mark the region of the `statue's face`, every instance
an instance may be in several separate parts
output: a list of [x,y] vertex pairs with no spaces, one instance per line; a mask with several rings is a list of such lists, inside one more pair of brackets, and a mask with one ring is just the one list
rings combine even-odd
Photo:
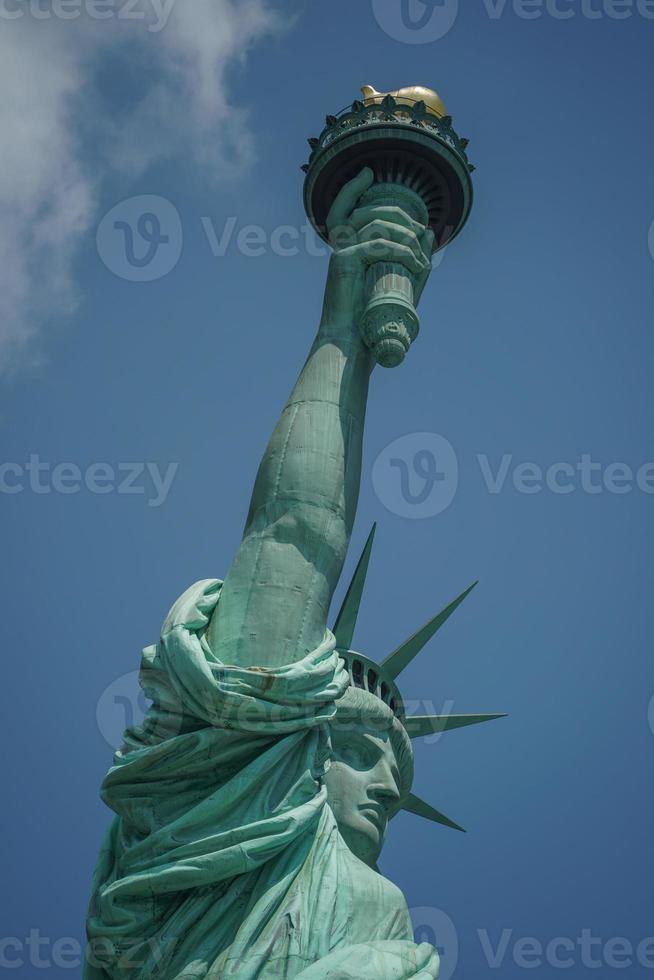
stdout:
[[325,777],[328,799],[342,836],[352,852],[369,866],[375,865],[381,851],[389,820],[398,811],[401,799],[398,768],[389,733],[376,730],[373,734],[362,725],[355,725],[341,731],[336,728],[332,734],[333,753],[331,766]]

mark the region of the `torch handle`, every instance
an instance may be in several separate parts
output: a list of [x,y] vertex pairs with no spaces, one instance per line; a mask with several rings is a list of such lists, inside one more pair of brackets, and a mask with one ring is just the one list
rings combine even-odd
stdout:
[[[410,346],[417,337],[419,329],[419,319],[415,309],[413,277],[402,264],[379,261],[372,264],[366,274],[367,302],[360,324],[360,330],[365,343],[371,350],[378,364],[384,367],[395,367],[403,361]],[[422,199],[415,191],[402,185],[389,183],[373,184],[361,199],[361,205],[384,206],[398,206],[424,225],[428,224],[428,211]]]
[[411,344],[416,339],[419,329],[419,319],[415,309],[412,278],[404,266],[394,263],[377,262],[370,266],[366,274],[367,304],[359,327],[366,345],[371,349],[378,364],[385,367],[395,367],[402,362]]

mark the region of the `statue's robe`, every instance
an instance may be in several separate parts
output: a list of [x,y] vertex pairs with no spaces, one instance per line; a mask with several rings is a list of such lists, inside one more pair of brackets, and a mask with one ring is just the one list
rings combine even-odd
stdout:
[[225,666],[212,653],[203,635],[211,615],[217,612],[221,583],[211,579],[194,585],[174,605],[163,626],[160,643],[144,650],[140,683],[153,704],[142,727],[129,729],[102,787],[102,797],[116,815],[103,846],[95,873],[89,914],[86,980],[241,980],[350,978],[358,980],[427,980],[438,975],[438,956],[428,944],[415,945],[406,903],[399,889],[352,854],[338,831],[321,779],[329,758],[329,723],[349,682],[328,631],[322,645],[297,664],[271,669]]

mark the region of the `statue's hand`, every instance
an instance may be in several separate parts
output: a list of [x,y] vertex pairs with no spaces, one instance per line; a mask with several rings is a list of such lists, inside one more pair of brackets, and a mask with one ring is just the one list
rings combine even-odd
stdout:
[[369,265],[379,261],[400,263],[414,276],[414,296],[417,303],[431,271],[433,232],[415,220],[399,207],[383,206],[356,206],[361,197],[373,182],[374,176],[371,168],[365,168],[343,187],[335,199],[327,218],[327,227],[330,243],[334,250],[330,260],[323,318],[332,324],[357,326],[365,308],[365,273]]

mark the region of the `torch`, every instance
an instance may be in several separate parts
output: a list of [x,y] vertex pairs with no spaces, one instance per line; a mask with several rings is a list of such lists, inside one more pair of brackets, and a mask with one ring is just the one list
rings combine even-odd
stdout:
[[[301,168],[305,171],[304,204],[310,222],[321,238],[328,242],[327,215],[340,189],[366,166],[374,172],[374,182],[361,199],[361,205],[399,206],[418,222],[431,228],[434,234],[434,253],[448,244],[461,230],[470,212],[473,197],[471,175],[474,168],[469,162],[466,150],[469,141],[458,136],[439,96],[432,90],[417,86],[382,94],[370,86],[363,86],[363,101],[355,100],[350,107],[326,118],[326,125],[319,137],[308,139],[312,152],[308,163]],[[402,362],[419,329],[419,320],[415,307],[415,280],[403,265],[380,261],[371,264],[366,273],[367,304],[359,326],[363,338],[380,366],[394,367]]]

